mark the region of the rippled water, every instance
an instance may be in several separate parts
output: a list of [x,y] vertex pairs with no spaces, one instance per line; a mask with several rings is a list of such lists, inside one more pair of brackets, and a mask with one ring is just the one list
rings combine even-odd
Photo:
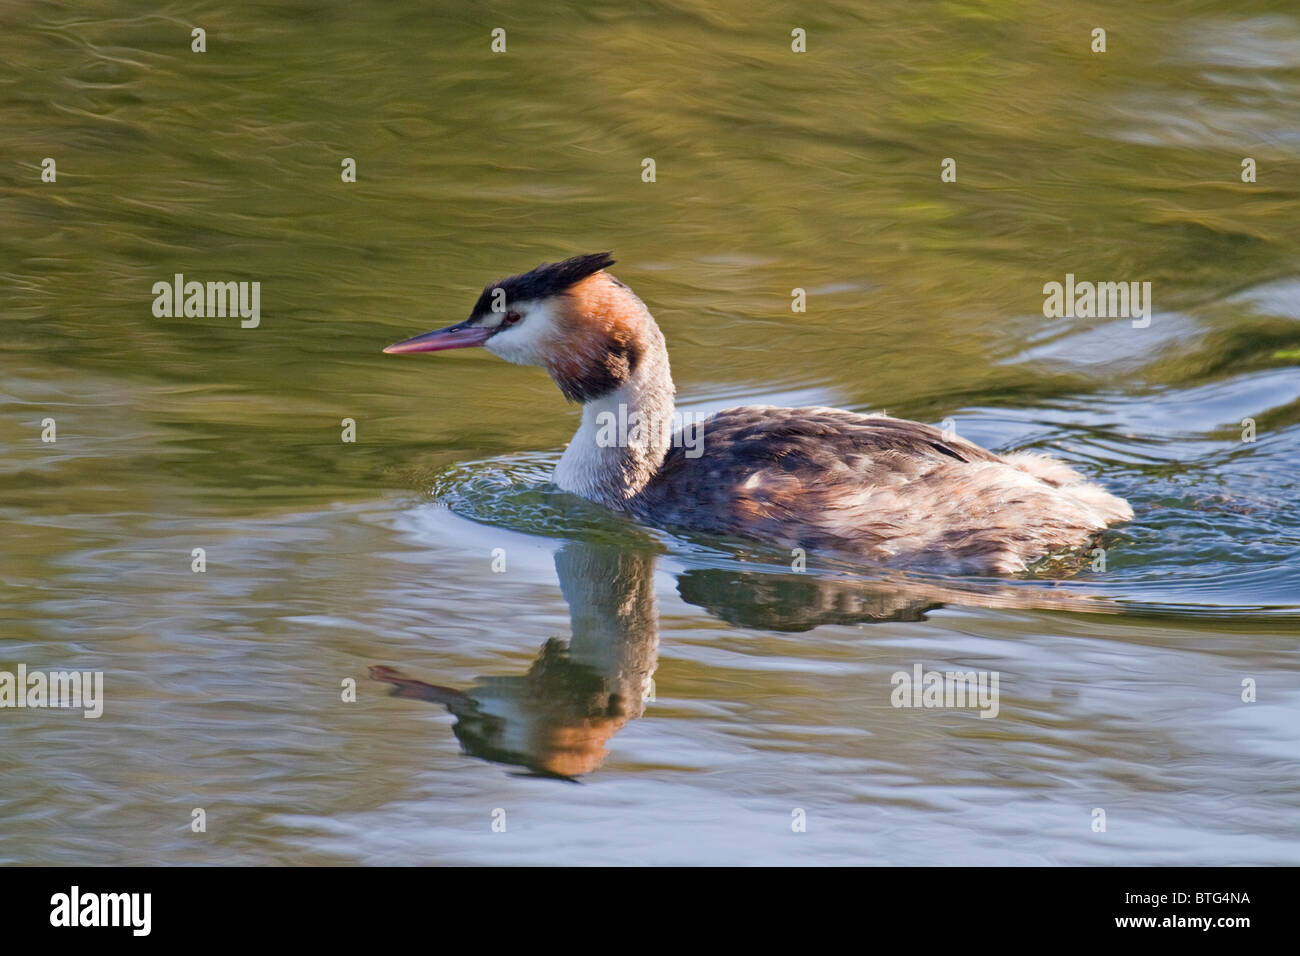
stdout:
[[[579,13],[512,5],[198,4],[141,12],[96,2],[9,5],[0,11],[0,306],[6,340],[0,356],[0,669],[103,671],[104,714],[0,708],[0,861],[27,863],[1300,863],[1300,519],[1295,509],[1300,451],[1300,20],[1287,3],[1050,4],[832,4],[797,13],[746,4],[585,5]],[[703,412],[739,403],[825,404],[941,422],[994,450],[1041,449],[1070,461],[1134,503],[1136,520],[1106,537],[1106,569],[1050,567],[1012,579],[945,578],[813,561],[799,574],[780,550],[641,527],[557,491],[547,479],[577,417],[542,373],[476,354],[384,357],[384,344],[464,317],[483,282],[547,260],[608,247],[667,334],[682,408]],[[1043,284],[1065,277],[1153,282],[1153,321],[1043,318]],[[1000,674],[999,714],[891,706],[891,675],[915,667]],[[154,317],[152,285],[179,272],[194,280],[259,280],[262,320]],[[1107,52],[1088,50],[1093,26],[1107,28]],[[808,53],[790,52],[792,28],[808,30]],[[207,29],[207,53],[190,52],[192,27]],[[495,26],[507,29],[507,53],[489,51]],[[794,287],[808,291],[807,313],[790,312]],[[342,158],[357,160],[357,183],[340,181]],[[957,182],[939,181],[943,158],[957,159]],[[1241,182],[1242,158],[1257,161],[1257,183]]]

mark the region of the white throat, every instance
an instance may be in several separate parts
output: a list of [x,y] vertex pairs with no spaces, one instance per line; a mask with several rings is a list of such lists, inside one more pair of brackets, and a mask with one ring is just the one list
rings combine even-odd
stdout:
[[650,481],[660,468],[673,440],[673,387],[661,335],[657,336],[660,348],[650,350],[627,382],[608,394],[584,403],[581,424],[559,461],[552,480],[564,490],[620,510]]

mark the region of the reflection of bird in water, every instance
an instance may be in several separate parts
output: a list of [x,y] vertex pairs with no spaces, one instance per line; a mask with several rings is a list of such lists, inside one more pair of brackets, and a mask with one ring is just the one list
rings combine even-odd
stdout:
[[[572,640],[549,639],[524,675],[483,677],[464,690],[422,682],[384,665],[370,667],[370,677],[395,685],[394,695],[442,704],[457,718],[453,730],[467,753],[491,761],[524,767],[539,775],[570,779],[597,769],[607,755],[608,740],[629,721],[642,715],[658,659],[657,606],[653,589],[655,553],[647,547],[573,541],[556,552],[555,561],[562,592],[570,610]],[[996,586],[961,590],[925,581],[841,579],[802,574],[695,567],[678,576],[680,597],[735,625],[783,631],[807,631],[819,625],[921,620],[925,612],[946,603],[992,607],[1049,608],[1079,611],[1116,611],[1115,606],[1061,589],[999,582]]]
[[806,574],[740,572],[713,568],[699,568],[686,571],[678,577],[678,593],[686,602],[702,607],[730,624],[789,632],[803,632],[824,624],[853,624],[874,621],[915,621],[924,619],[925,612],[941,605],[925,596],[889,587],[829,580]]
[[525,675],[482,677],[464,692],[411,679],[386,666],[371,667],[371,677],[396,685],[395,695],[444,704],[458,720],[453,729],[466,752],[491,761],[522,766],[542,775],[569,778],[595,770],[607,755],[606,743],[622,726],[643,713],[657,657],[657,612],[653,589],[653,553],[604,544],[569,542],[555,556],[562,591],[570,609],[572,640],[549,639]]
[[1107,525],[1132,518],[1130,506],[1063,463],[1036,454],[997,455],[966,440],[921,423],[827,408],[736,407],[720,411],[697,426],[675,430],[673,387],[664,337],[644,303],[625,285],[603,271],[614,262],[608,253],[577,257],[488,285],[466,321],[387,347],[392,354],[481,346],[512,363],[545,367],[567,398],[584,403],[582,422],[555,470],[554,480],[561,488],[661,527],[676,527],[867,559],[876,564],[950,572],[1016,572],[1049,555],[1082,547]]
[[1083,612],[1118,613],[1117,606],[1077,591],[1072,592],[1051,585],[972,582],[960,589],[935,582],[901,577],[877,580],[821,577],[816,574],[712,568],[692,568],[678,576],[678,590],[681,598],[736,626],[800,633],[822,625],[847,625],[891,621],[920,621],[929,611],[951,604],[973,607],[1050,609]]

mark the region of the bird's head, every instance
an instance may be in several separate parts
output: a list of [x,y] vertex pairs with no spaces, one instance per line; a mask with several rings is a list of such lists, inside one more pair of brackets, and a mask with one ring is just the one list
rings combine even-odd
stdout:
[[609,252],[578,256],[553,264],[543,264],[529,272],[487,284],[466,321],[448,327],[428,332],[387,347],[384,351],[391,354],[448,350],[480,346],[514,364],[545,367],[569,400],[585,402],[603,396],[627,383],[647,350],[663,340],[644,305],[626,286],[602,270],[615,262]]

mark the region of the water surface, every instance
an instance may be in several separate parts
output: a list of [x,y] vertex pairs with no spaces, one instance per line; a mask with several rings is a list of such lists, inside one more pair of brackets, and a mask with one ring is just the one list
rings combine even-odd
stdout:
[[[105,714],[0,709],[0,860],[11,863],[962,863],[1215,864],[1300,862],[1300,520],[1295,511],[1300,423],[1300,21],[1289,4],[1260,2],[1080,3],[830,3],[811,11],[742,3],[587,4],[575,12],[508,4],[199,3],[140,11],[93,2],[12,4],[0,11],[0,308],[5,330],[0,360],[0,668],[102,670]],[[544,375],[478,353],[392,358],[383,345],[463,318],[484,282],[547,260],[608,248],[666,332],[683,409],[705,411],[739,403],[826,404],[944,423],[996,450],[1040,450],[1067,459],[1134,503],[1136,520],[1106,538],[1106,567],[993,580],[900,574],[812,559],[801,574],[782,551],[640,527],[555,491],[547,477],[578,416]],[[914,667],[999,672],[999,713],[893,708],[890,675]],[[1042,286],[1065,277],[1153,283],[1152,321],[1045,319]],[[152,286],[174,276],[261,282],[261,320],[154,317]],[[418,682],[394,697],[375,665]],[[1107,53],[1089,51],[1092,27],[1108,29]],[[790,52],[792,28],[808,30],[808,53]],[[207,29],[207,53],[190,52],[192,27]],[[943,158],[957,159],[957,183],[939,181]],[[507,30],[507,53],[490,52],[492,28]],[[340,181],[342,158],[357,160],[357,183]],[[40,182],[43,158],[57,160],[57,182]],[[1241,182],[1242,158],[1257,161],[1257,183]],[[807,312],[791,312],[792,289],[807,290]]]

